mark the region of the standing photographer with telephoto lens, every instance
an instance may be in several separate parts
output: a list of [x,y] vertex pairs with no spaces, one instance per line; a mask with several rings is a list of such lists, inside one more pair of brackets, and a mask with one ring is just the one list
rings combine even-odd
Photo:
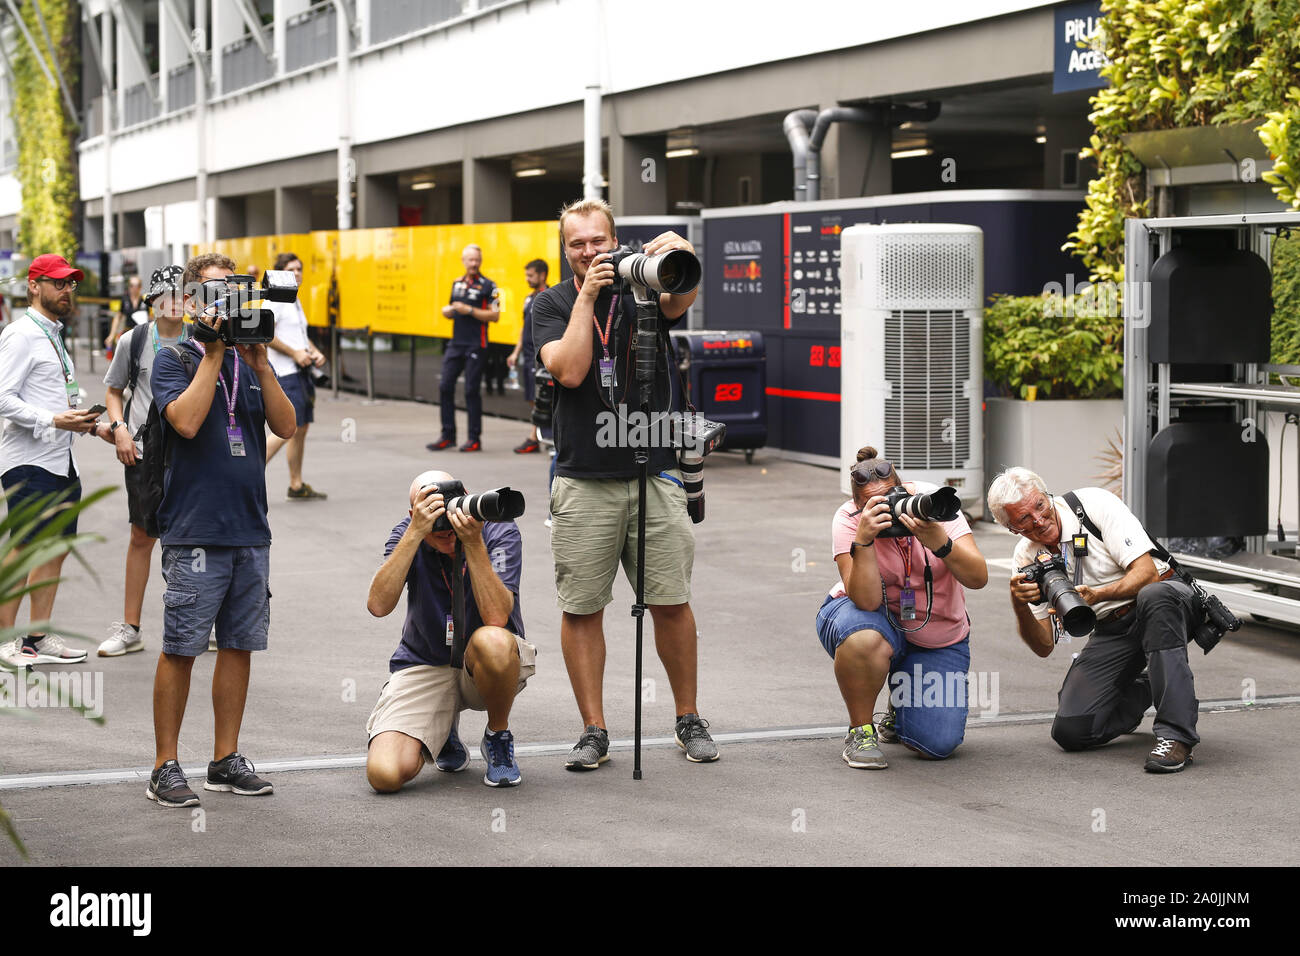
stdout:
[[[539,293],[533,305],[534,336],[540,361],[554,378],[556,395],[553,417],[558,469],[551,494],[552,536],[564,658],[585,730],[565,762],[569,770],[594,770],[608,759],[608,732],[603,709],[603,679],[605,659],[604,609],[612,600],[612,584],[620,562],[634,588],[637,574],[638,470],[634,447],[602,439],[601,420],[639,403],[634,341],[638,314],[632,294],[614,295],[615,269],[610,256],[618,247],[612,210],[602,199],[585,199],[566,205],[559,219],[562,249],[574,278]],[[697,632],[689,600],[694,541],[674,448],[649,446],[645,548],[645,602],[653,619],[656,649],[668,675],[676,710],[675,739],[691,762],[712,762],[719,753],[697,708]],[[695,300],[695,293],[656,295],[659,331],[680,319]],[[653,409],[668,410],[672,394],[669,365],[660,350],[652,371]],[[641,252],[652,257],[677,249],[695,255],[690,242],[668,231],[645,244]]]
[[273,785],[255,775],[253,764],[237,750],[253,651],[266,649],[270,615],[269,562],[270,543],[265,480],[265,429],[287,440],[295,431],[295,409],[281,388],[265,349],[274,328],[259,311],[241,308],[235,285],[227,281],[236,264],[223,254],[209,253],[190,259],[183,274],[186,310],[195,313],[189,340],[158,352],[152,374],[153,399],[161,416],[165,465],[162,501],[158,513],[165,587],[162,649],[153,686],[156,760],[146,796],[164,806],[184,808],[198,803],[177,760],[179,734],[188,697],[193,659],[206,651],[214,623],[218,650],[211,686],[215,723],[214,757],[208,768],[205,789],[247,795],[270,794]]
[[[821,643],[831,657],[850,721],[842,758],[853,769],[884,769],[888,764],[878,743],[901,743],[927,759],[949,757],[963,741],[968,708],[965,691],[970,662],[970,625],[963,588],[980,589],[987,583],[987,566],[970,532],[954,490],[902,481],[893,464],[877,457],[875,448],[862,447],[850,472],[852,499],[838,508],[832,522],[832,552],[841,576],[817,613],[816,626]],[[876,699],[888,680],[889,703],[884,714],[873,714]],[[938,678],[939,701],[927,690]]]
[[[1161,773],[1179,772],[1192,761],[1191,750],[1200,741],[1196,731],[1198,703],[1186,647],[1202,618],[1194,587],[1175,577],[1168,563],[1152,555],[1154,544],[1139,521],[1118,497],[1100,488],[1081,488],[1062,497],[1050,496],[1042,479],[1029,469],[1014,467],[998,475],[990,485],[987,504],[996,521],[1020,537],[1014,552],[1015,567],[1025,569],[1042,559],[1041,551],[1060,558],[1076,593],[1096,614],[1095,631],[1071,664],[1061,688],[1051,737],[1067,752],[1096,747],[1124,734],[1134,733],[1154,700],[1156,744],[1145,760],[1145,771]],[[1059,610],[1027,573],[1012,574],[1009,591],[1020,637],[1039,657],[1048,657],[1062,638]]]

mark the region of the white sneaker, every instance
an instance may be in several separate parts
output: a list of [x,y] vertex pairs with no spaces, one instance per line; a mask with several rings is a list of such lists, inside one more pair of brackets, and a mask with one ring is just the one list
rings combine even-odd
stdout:
[[110,629],[110,635],[98,648],[98,657],[115,657],[134,652],[142,651],[144,647],[142,634],[123,622],[115,622]]
[[0,646],[0,665],[11,670],[19,671],[25,669],[31,661],[22,654],[22,637],[18,637]]
[[21,638],[18,639],[20,646],[19,654],[22,661],[29,664],[51,663],[58,664],[71,664],[84,662],[87,658],[87,652],[83,650],[73,650],[67,647],[62,638],[55,634],[47,634],[40,642],[34,654],[21,649]]

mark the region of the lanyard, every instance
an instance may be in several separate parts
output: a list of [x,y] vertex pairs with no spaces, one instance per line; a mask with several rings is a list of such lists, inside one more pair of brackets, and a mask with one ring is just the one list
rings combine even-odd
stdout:
[[[603,330],[594,313],[593,320],[601,345],[603,362],[610,362],[610,355],[608,347],[610,336],[610,331],[614,316],[617,312],[620,296],[616,294],[612,298],[611,304]],[[574,283],[576,288],[581,292],[581,288],[575,276]]]
[[[235,410],[239,393],[240,363],[239,358],[236,354],[234,361],[233,391],[227,387],[223,372],[219,372],[219,382],[226,397],[227,405],[228,422],[231,429],[235,428]],[[206,351],[202,343],[195,341],[195,346],[206,356]]]
[[[887,590],[882,575],[882,607],[888,621],[900,632],[910,633],[922,630],[930,620],[933,608],[933,574],[928,557],[928,552],[923,551],[925,565],[924,574],[927,602],[927,608],[924,620],[915,628],[904,627],[900,622],[894,620],[888,605]],[[898,549],[904,565],[904,588],[910,587],[911,548],[909,536],[906,548],[899,544],[899,539],[894,539],[896,549]]]
[[65,352],[56,340],[32,312],[29,308],[27,314],[43,333],[54,349],[60,362],[61,369],[65,378],[65,383],[70,383],[74,380],[70,364]]
[[[905,538],[897,538],[891,539],[894,546],[898,552],[903,566],[903,588],[910,587],[910,575],[912,562],[911,543],[911,537]],[[902,541],[907,541],[907,544],[903,544]]]
[[[160,351],[160,345],[156,322],[150,323],[152,347],[155,355]],[[179,345],[188,340],[189,329],[187,324],[182,323],[182,329],[180,335],[176,344]]]
[[[448,579],[444,566],[443,556],[442,552],[437,552],[439,570],[449,593],[454,593],[453,583]],[[468,584],[468,572],[467,563],[462,563],[462,572],[466,584]]]

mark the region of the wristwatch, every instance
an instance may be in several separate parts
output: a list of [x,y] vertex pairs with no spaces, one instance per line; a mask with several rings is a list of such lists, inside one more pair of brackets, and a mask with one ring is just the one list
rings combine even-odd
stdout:
[[120,421],[114,421],[109,424],[109,431],[110,435],[113,435],[117,427],[125,425],[125,422],[118,420]]
[[945,545],[933,551],[934,556],[941,559],[946,558],[953,548],[953,543],[950,537],[948,538]]

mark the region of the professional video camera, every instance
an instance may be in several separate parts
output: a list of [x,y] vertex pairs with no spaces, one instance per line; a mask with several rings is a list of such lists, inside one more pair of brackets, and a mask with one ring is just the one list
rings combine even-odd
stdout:
[[[227,346],[270,343],[275,337],[275,315],[269,308],[253,308],[251,303],[259,301],[290,303],[296,300],[298,288],[293,274],[287,271],[266,270],[264,274],[264,285],[258,288],[252,276],[233,274],[222,279],[205,279],[196,290],[199,319],[193,324],[192,333],[199,342],[223,341]],[[214,317],[220,320],[216,326],[209,325],[204,319]]]
[[898,519],[900,514],[905,514],[919,521],[937,522],[954,520],[962,510],[957,490],[950,486],[941,487],[933,492],[913,494],[900,486],[896,486],[884,495],[893,522],[889,528],[879,533],[876,537],[887,538],[904,537],[913,534]]
[[637,285],[660,293],[681,294],[688,293],[697,287],[702,277],[702,269],[697,256],[685,250],[673,250],[654,256],[650,256],[625,245],[615,250],[610,260],[615,269],[614,294],[626,293],[628,284]]
[[[515,520],[525,512],[525,501],[522,493],[513,490],[507,486],[476,494],[467,494],[463,483],[458,480],[448,480],[423,485],[421,490],[432,488],[443,496],[445,509],[449,512],[455,510],[467,513],[476,520],[484,522]],[[454,530],[446,514],[442,514],[435,522],[432,528],[432,532],[442,532]]]
[[725,437],[726,424],[711,421],[696,413],[685,415],[674,421],[674,444],[678,449],[678,460],[687,500],[687,509],[693,523],[703,522],[705,515],[705,503],[703,487],[703,462],[705,457],[721,445]]
[[1073,637],[1083,636],[1091,632],[1096,624],[1096,613],[1079,595],[1071,583],[1066,573],[1064,559],[1041,549],[1035,556],[1034,562],[1025,567],[1018,569],[1017,573],[1026,577],[1040,588],[1040,600],[1032,603],[1040,604],[1044,599],[1053,606],[1066,631]]

